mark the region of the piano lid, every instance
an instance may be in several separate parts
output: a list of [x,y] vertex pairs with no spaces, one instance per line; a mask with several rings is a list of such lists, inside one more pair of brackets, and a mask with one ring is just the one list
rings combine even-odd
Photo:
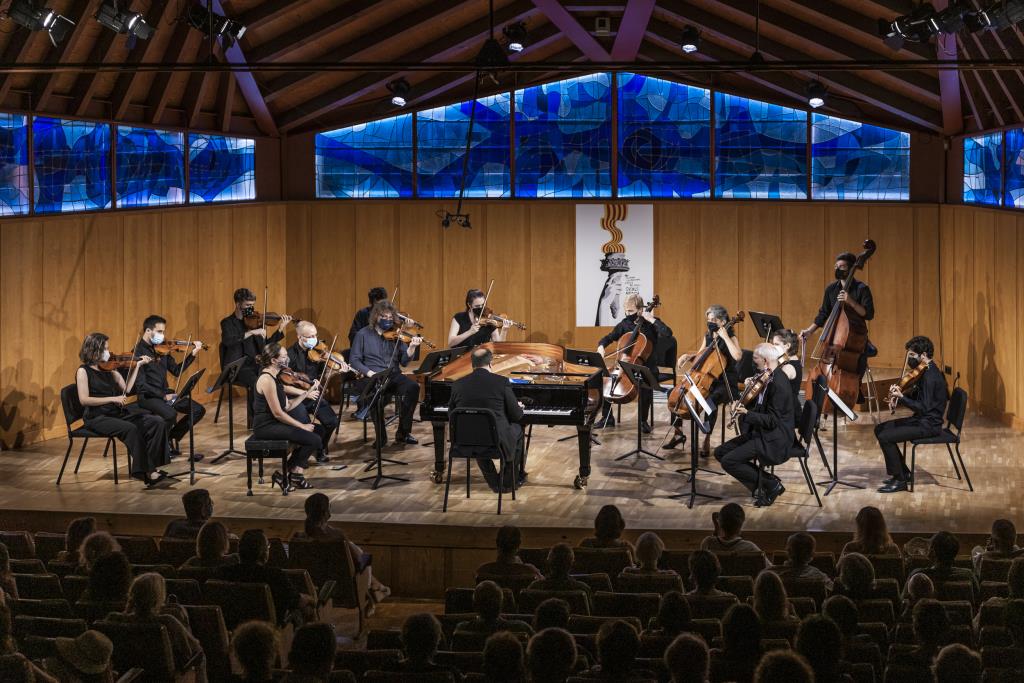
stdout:
[[[544,384],[572,384],[581,385],[601,370],[587,365],[569,363],[564,360],[565,349],[559,345],[543,343],[515,342],[488,342],[475,348],[488,348],[494,355],[490,369],[497,374],[516,380],[525,380],[531,383]],[[471,353],[467,353],[448,364],[430,379],[430,381],[453,381],[464,377],[472,372]]]

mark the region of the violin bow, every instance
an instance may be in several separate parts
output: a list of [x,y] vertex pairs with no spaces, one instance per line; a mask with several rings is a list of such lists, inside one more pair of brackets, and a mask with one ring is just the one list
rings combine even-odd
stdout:
[[266,319],[268,308],[268,293],[269,287],[265,285],[264,304],[261,326],[264,330],[264,340],[265,342],[268,336],[266,333],[267,323]]
[[483,310],[486,310],[488,299],[489,301],[489,296],[492,290],[495,280],[492,278],[490,281],[487,291],[484,298]]
[[[138,344],[141,339],[141,332],[137,337],[136,341],[132,348],[132,356],[129,363],[129,379],[131,375],[136,356]],[[127,378],[124,383],[124,387],[122,395],[122,398],[127,398],[128,388]],[[136,374],[137,376],[137,369]]]
[[393,291],[390,301],[393,303],[396,301],[399,288],[400,287],[396,286]]
[[315,403],[310,419],[316,419],[316,415],[326,390],[326,383],[329,379],[331,375],[331,368],[332,356],[337,340],[337,335],[335,335],[327,355],[325,364],[320,379],[320,393]]
[[[183,373],[184,373],[184,366],[188,356],[182,360],[182,364],[177,377],[174,394],[177,395]],[[192,333],[190,332],[188,340],[190,347],[192,343]],[[185,352],[188,353],[188,351]]]

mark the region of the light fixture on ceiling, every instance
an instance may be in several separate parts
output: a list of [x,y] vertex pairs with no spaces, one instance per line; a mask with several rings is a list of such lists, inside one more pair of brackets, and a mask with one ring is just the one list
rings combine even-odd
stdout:
[[680,43],[681,49],[686,53],[691,53],[699,51],[700,47],[700,30],[691,25],[687,25],[682,32]]
[[937,14],[933,6],[927,3],[923,3],[915,8],[911,13],[896,18],[891,21],[880,19],[878,23],[878,31],[886,46],[892,49],[900,49],[906,41],[922,43],[928,42],[930,38],[940,32]]
[[472,229],[469,213],[452,213],[444,210],[441,222],[442,227],[446,229],[450,227],[453,223],[462,227],[465,229]]
[[405,107],[407,103],[407,97],[411,89],[410,85],[404,77],[400,77],[386,84],[388,91],[392,94],[391,103],[398,107]]
[[528,34],[524,22],[515,22],[504,27],[503,33],[507,40],[507,47],[510,52],[522,52],[528,43]]
[[967,12],[963,18],[966,27],[971,33],[989,29],[996,30],[1009,27],[1024,21],[1024,0],[1004,0],[992,3],[988,7],[972,12]]
[[824,106],[827,94],[827,89],[821,82],[814,80],[807,84],[806,92],[808,105],[814,109]]
[[6,13],[11,20],[24,27],[34,31],[46,31],[54,47],[62,42],[73,29],[75,22],[47,7],[40,7],[32,0],[13,0]]
[[219,37],[225,41],[225,49],[241,39],[246,31],[246,26],[238,22],[216,13],[199,4],[191,4],[186,11],[185,18],[189,25],[208,36]]
[[121,10],[119,0],[104,0],[101,4],[94,17],[100,24],[120,34],[126,34],[147,41],[155,32],[155,28],[148,24],[142,14],[125,9]]

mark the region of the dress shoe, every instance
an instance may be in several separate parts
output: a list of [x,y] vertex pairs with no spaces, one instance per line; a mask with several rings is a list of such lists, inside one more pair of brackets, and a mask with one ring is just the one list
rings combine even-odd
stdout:
[[581,490],[586,489],[588,482],[588,477],[579,475],[577,475],[574,480],[573,485],[574,489]]
[[780,480],[776,479],[774,481],[770,482],[766,488],[766,495],[769,505],[773,503],[780,496],[786,491]]
[[419,441],[417,440],[409,434],[405,434],[397,433],[395,439],[395,443],[400,444],[417,445]]
[[685,444],[686,440],[686,435],[676,435],[663,447],[666,449],[673,449],[681,445]]
[[435,484],[439,484],[443,483],[444,479],[444,473],[439,470],[431,470],[429,475],[430,481]]
[[908,491],[908,482],[902,479],[898,479],[892,483],[883,486],[878,489],[878,492],[883,493],[893,493],[903,491]]
[[614,416],[610,412],[606,418],[602,417],[597,420],[594,425],[594,428],[598,429],[607,427],[610,428],[615,427],[615,420]]
[[516,480],[516,489],[521,488],[527,481],[527,477],[525,473],[519,475]]
[[650,424],[644,419],[641,423],[641,429],[642,433],[646,434],[650,434],[652,432],[652,428]]
[[322,451],[318,451],[315,458],[316,462],[321,464],[329,462],[329,457]]

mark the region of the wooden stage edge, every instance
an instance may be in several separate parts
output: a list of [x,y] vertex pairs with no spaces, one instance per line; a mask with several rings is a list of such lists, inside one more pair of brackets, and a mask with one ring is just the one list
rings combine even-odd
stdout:
[[[699,499],[692,510],[673,496],[689,489],[676,469],[689,465],[689,450],[659,451],[668,460],[632,459],[616,462],[614,457],[635,447],[635,409],[627,406],[618,427],[598,432],[602,445],[593,447],[593,471],[587,491],[575,491],[570,485],[578,464],[574,429],[535,427],[528,465],[530,480],[513,501],[506,493],[501,517],[496,514],[496,498],[474,470],[472,499],[465,499],[465,465],[456,462],[448,513],[441,513],[444,487],[431,484],[427,475],[433,461],[433,446],[389,447],[384,455],[409,463],[388,468],[411,481],[389,484],[376,491],[354,479],[363,476],[361,462],[371,451],[362,441],[362,426],[346,418],[328,464],[309,468],[307,478],[332,499],[332,520],[374,556],[375,571],[400,597],[441,597],[446,586],[471,584],[475,567],[492,558],[495,528],[507,523],[521,527],[525,547],[541,547],[564,541],[575,544],[590,533],[594,516],[603,504],[617,504],[627,521],[626,537],[634,538],[645,530],[656,530],[669,547],[693,547],[711,531],[710,514],[726,501],[741,503],[747,514],[746,536],[768,549],[783,549],[786,537],[797,529],[813,531],[820,551],[838,551],[850,537],[856,512],[867,504],[883,510],[898,541],[946,528],[960,535],[963,553],[985,540],[992,520],[1004,516],[1024,528],[1020,491],[1024,489],[1024,469],[1020,466],[1024,436],[996,420],[972,414],[965,427],[963,453],[976,491],[954,476],[949,458],[941,446],[919,450],[917,491],[886,496],[875,491],[885,474],[869,414],[839,428],[839,466],[842,479],[865,489],[839,487],[817,507],[794,461],[777,469],[788,491],[769,509],[754,509],[741,486],[729,477],[700,473],[699,489],[723,500]],[[115,487],[109,459],[103,459],[101,443],[90,443],[78,475],[73,473],[77,445],[60,488],[53,484],[67,445],[65,439],[56,439],[0,455],[0,525],[5,529],[63,531],[70,519],[84,515],[96,516],[99,527],[118,533],[159,535],[168,521],[182,516],[180,495],[190,489],[187,479],[150,492],[126,477],[123,450],[119,448],[122,482]],[[197,468],[221,475],[198,474],[196,486],[210,489],[215,505],[214,516],[236,532],[255,526],[283,539],[302,528],[304,491],[284,497],[268,485],[275,463],[267,462],[266,484],[254,487],[254,497],[246,496],[244,457],[232,456],[213,466],[208,461],[227,445],[227,424],[207,418],[197,429],[197,450],[208,456]],[[655,451],[667,434],[664,404],[658,402],[656,432],[643,440],[646,448]],[[826,477],[819,455],[812,451],[811,469],[817,481]],[[424,444],[431,439],[429,424],[416,423],[413,434]],[[236,446],[240,448],[247,434],[242,423],[236,424]],[[821,434],[831,461],[831,432]],[[178,457],[169,470],[187,469]],[[330,467],[347,464],[340,472]]]

